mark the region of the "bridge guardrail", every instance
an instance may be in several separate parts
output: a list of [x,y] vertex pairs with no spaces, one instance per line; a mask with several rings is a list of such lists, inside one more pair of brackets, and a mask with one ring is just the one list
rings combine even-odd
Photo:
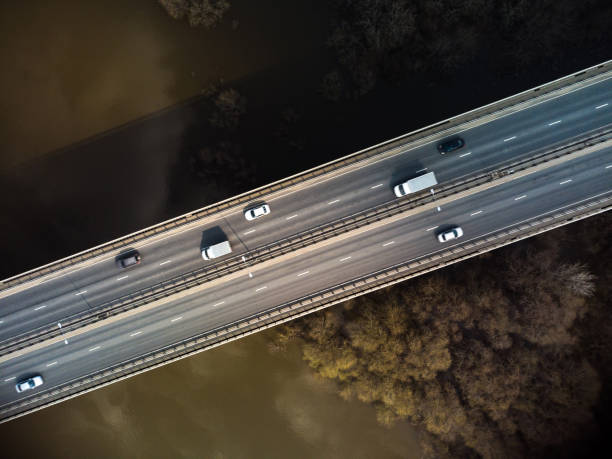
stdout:
[[222,327],[207,331],[174,344],[120,363],[48,391],[24,399],[0,409],[0,422],[5,422],[124,379],[255,333],[347,300],[441,268],[544,232],[612,209],[612,193],[548,215],[535,218],[516,227],[507,228],[496,233],[441,252],[437,254],[398,264],[390,267],[266,310]]
[[166,232],[234,207],[239,207],[273,193],[302,183],[369,159],[393,149],[424,139],[438,132],[443,128],[448,129],[509,109],[529,100],[540,98],[554,92],[602,75],[612,70],[612,60],[611,60],[544,84],[517,94],[406,134],[354,153],[287,178],[183,215],[120,238],[6,279],[0,282],[0,291],[70,267],[94,258],[118,251],[125,247]]
[[552,150],[545,149],[527,158],[516,161],[511,161],[495,170],[439,185],[434,196],[426,192],[400,199],[396,199],[367,210],[330,222],[247,252],[248,257],[237,256],[208,267],[204,267],[125,296],[84,312],[62,319],[61,329],[54,323],[39,328],[33,332],[13,337],[0,343],[0,356],[13,352],[102,320],[174,294],[203,284],[243,269],[245,262],[260,263],[309,245],[368,225],[378,221],[475,187],[573,153],[585,147],[606,141],[612,136],[612,128],[607,128],[591,133],[588,137],[579,139],[568,145],[560,146]]

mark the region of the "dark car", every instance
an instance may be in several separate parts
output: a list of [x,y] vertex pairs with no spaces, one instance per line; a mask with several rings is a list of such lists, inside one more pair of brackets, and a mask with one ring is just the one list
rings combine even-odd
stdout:
[[125,253],[119,255],[116,259],[116,263],[118,267],[122,269],[134,266],[140,264],[141,260],[141,256],[137,250],[132,250]]
[[462,148],[465,144],[465,141],[459,137],[451,139],[438,144],[437,148],[440,154],[447,154]]

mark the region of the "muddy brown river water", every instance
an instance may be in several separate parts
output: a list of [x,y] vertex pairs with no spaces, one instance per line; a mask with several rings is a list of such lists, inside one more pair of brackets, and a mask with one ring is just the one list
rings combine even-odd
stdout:
[[[189,28],[185,23],[172,20],[154,0],[119,0],[97,1],[65,0],[0,3],[0,86],[2,90],[0,117],[0,171],[30,189],[26,164],[47,157],[52,152],[199,94],[210,82],[222,77],[229,82],[274,65],[298,52],[310,59],[326,38],[325,7],[308,1],[233,1],[226,21],[213,31]],[[3,457],[174,458],[418,458],[419,450],[413,429],[404,422],[389,430],[376,424],[374,409],[359,402],[345,402],[335,394],[333,384],[315,379],[294,346],[284,354],[268,354],[264,335],[256,335],[85,395],[0,426]],[[141,214],[129,225],[154,220],[165,204],[164,174],[174,152],[168,151],[168,156],[151,158],[148,167],[149,180],[143,182],[139,191],[153,201],[146,206],[134,204]],[[70,204],[71,190],[54,184],[49,206]],[[12,172],[18,164],[21,172]]]

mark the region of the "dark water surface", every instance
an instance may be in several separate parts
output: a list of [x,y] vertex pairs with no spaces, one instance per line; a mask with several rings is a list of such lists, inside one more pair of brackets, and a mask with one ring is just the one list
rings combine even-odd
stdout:
[[[221,76],[227,84],[253,74],[266,81],[265,71],[281,68],[309,83],[309,94],[318,83],[318,70],[306,61],[317,62],[326,34],[327,15],[309,1],[234,1],[226,22],[213,31],[198,30],[170,19],[154,0],[60,1],[32,1],[0,4],[0,61],[4,63],[0,78],[3,94],[0,115],[0,207],[3,213],[3,277],[168,217],[168,172],[180,151],[186,126],[198,123],[194,108],[180,106],[141,121],[131,121],[197,94]],[[416,458],[420,454],[413,430],[405,423],[388,430],[376,424],[374,409],[359,402],[346,402],[335,395],[332,384],[314,379],[295,348],[282,355],[269,355],[263,335],[245,339],[119,383],[0,426],[3,457],[176,458]],[[253,96],[250,104],[284,104],[294,79],[278,86],[276,97]],[[79,141],[103,131],[103,135]]]
[[282,354],[270,354],[265,344],[265,335],[260,334],[215,349],[110,386],[0,426],[3,457],[154,458],[242,458],[246,459],[289,458],[349,458],[354,459],[419,458],[420,452],[414,432],[405,422],[389,430],[377,424],[374,408],[358,402],[346,402],[336,395],[331,384],[314,378],[294,346]]
[[[53,1],[0,2],[0,88],[0,220],[2,232],[0,278],[5,278],[201,206],[291,174],[602,61],[601,56],[575,52],[554,68],[546,64],[505,75],[492,72],[495,49],[449,76],[419,74],[397,86],[382,83],[364,97],[335,104],[323,100],[318,91],[321,77],[335,65],[325,42],[330,30],[329,1],[234,0],[222,24],[212,31],[191,28],[184,22],[172,20],[155,0]],[[357,402],[346,403],[334,394],[332,385],[315,380],[295,349],[285,356],[267,354],[264,336],[255,336],[116,384],[21,419],[0,426],[1,447],[15,457],[378,458],[419,457],[413,430],[406,423],[389,430],[376,425],[374,409]],[[190,147],[207,141],[204,99],[193,98],[221,77],[226,87],[236,87],[247,99],[247,115],[232,138],[254,171],[252,181],[240,188],[204,185],[184,171]],[[294,108],[299,122],[288,127],[281,114],[288,108]]]

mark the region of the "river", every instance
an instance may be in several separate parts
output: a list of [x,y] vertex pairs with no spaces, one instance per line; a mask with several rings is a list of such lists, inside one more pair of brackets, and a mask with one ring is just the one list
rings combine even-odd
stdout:
[[[0,170],[9,193],[3,193],[4,231],[12,237],[4,240],[5,268],[12,274],[21,270],[20,257],[38,265],[39,261],[26,255],[31,240],[37,237],[28,226],[46,232],[55,228],[66,237],[45,251],[55,257],[64,256],[93,241],[161,220],[168,213],[165,183],[169,165],[175,160],[175,149],[147,158],[143,146],[133,159],[134,164],[146,163],[146,178],[139,181],[138,192],[112,195],[113,186],[105,184],[106,170],[127,159],[125,152],[86,147],[95,135],[113,136],[113,129],[197,95],[219,77],[228,83],[278,66],[297,55],[314,63],[328,33],[324,2],[233,1],[225,22],[213,31],[189,28],[186,23],[172,20],[154,0],[52,1],[33,0],[26,2],[3,2],[0,7],[0,62],[4,62],[0,78],[3,94],[0,115]],[[416,458],[420,454],[414,430],[404,422],[389,430],[376,424],[374,408],[355,401],[347,403],[335,394],[333,384],[315,379],[294,346],[282,355],[268,353],[265,336],[260,334],[115,384],[0,426],[3,454],[10,457],[73,457],[333,458]],[[22,224],[23,209],[37,208],[38,221]],[[85,214],[84,208],[96,208],[101,215],[121,215],[112,220]],[[81,231],[66,231],[66,227],[80,225]],[[78,222],[92,219],[91,228]],[[131,175],[136,165],[125,168]]]

